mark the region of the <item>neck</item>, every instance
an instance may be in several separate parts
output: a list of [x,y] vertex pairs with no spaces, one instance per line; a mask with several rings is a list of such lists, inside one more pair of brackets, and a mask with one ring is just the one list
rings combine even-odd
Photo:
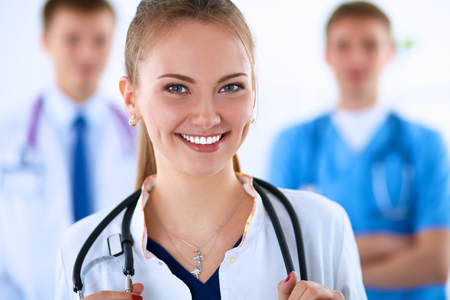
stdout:
[[371,89],[367,89],[363,91],[350,91],[341,89],[340,99],[338,105],[339,108],[347,110],[363,110],[373,106],[378,102],[378,90],[375,88]]
[[56,82],[57,87],[75,103],[75,104],[80,105],[84,104],[96,91],[97,86],[94,84],[85,85],[79,86],[75,86],[74,84],[70,84],[61,79],[57,79]]
[[[237,204],[241,195],[242,189],[242,185],[237,179],[230,161],[230,164],[214,175],[206,176],[194,176],[185,174],[172,168],[159,168],[157,180],[154,188],[151,194],[150,199],[157,215],[166,228],[173,232],[177,232],[181,236],[190,237],[193,242],[198,238],[198,242],[202,242],[204,235],[210,234],[212,229],[218,228],[233,210]],[[146,205],[145,211],[146,215],[151,212]]]

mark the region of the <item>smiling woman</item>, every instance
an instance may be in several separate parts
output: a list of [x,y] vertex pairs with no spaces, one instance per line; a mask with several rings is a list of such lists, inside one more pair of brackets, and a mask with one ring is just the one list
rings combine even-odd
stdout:
[[[224,26],[194,21],[186,20],[172,25],[170,32],[166,33],[164,41],[157,42],[139,68],[138,81],[133,83],[126,77],[122,78],[121,89],[130,115],[136,115],[138,121],[143,119],[147,133],[144,138],[149,139],[153,145],[158,167],[165,161],[183,173],[199,175],[208,175],[220,172],[228,172],[223,169],[229,160],[237,151],[248,133],[253,112],[253,97],[252,68],[244,47],[238,36]],[[219,142],[212,145],[206,145],[207,137],[219,136]],[[182,134],[193,138],[194,144],[182,138]],[[166,175],[161,170],[157,172],[159,178]],[[186,151],[186,146],[195,151]],[[204,153],[215,154],[205,157]],[[136,84],[137,93],[132,88]],[[143,174],[144,178],[152,174]],[[196,138],[200,143],[195,143]]]
[[[254,190],[252,177],[239,173],[236,154],[248,134],[253,117],[256,89],[254,42],[250,31],[241,13],[231,1],[223,0],[141,1],[128,32],[126,52],[126,75],[120,79],[120,89],[129,115],[140,124],[140,141],[137,188],[143,188],[131,221],[131,232],[136,242],[133,246],[135,271],[133,293],[103,291],[119,287],[106,284],[105,275],[114,272],[106,267],[89,277],[98,286],[97,290],[83,291],[87,299],[182,299],[342,299],[365,299],[355,242],[346,214],[340,207],[317,195],[302,192],[282,191],[294,207],[302,225],[310,281],[297,282],[297,273],[286,274],[283,260],[274,230],[262,204],[260,195]],[[105,216],[107,212],[95,215],[76,224],[68,233],[60,253],[57,299],[67,299],[75,296],[68,284],[77,253],[89,233]],[[108,254],[109,237],[120,232],[122,218],[118,216],[103,230],[104,239],[97,239],[85,258],[87,262]],[[285,210],[275,206],[283,228],[288,234],[287,244],[292,253],[296,252],[290,222]]]

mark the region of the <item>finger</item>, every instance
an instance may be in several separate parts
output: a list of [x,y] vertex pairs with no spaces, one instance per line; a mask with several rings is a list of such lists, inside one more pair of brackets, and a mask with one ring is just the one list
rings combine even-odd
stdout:
[[335,296],[333,292],[327,287],[311,281],[301,281],[296,284],[290,296],[289,300],[323,300],[334,299]]
[[141,296],[127,292],[107,291],[101,291],[94,294],[88,296],[82,299],[91,300],[142,300],[144,299]]
[[141,295],[144,289],[144,286],[140,283],[135,283],[134,285],[133,283],[132,289],[132,293],[137,295]]
[[294,288],[297,281],[297,274],[293,271],[292,271],[285,280],[280,281],[277,287],[278,287],[278,300],[288,300],[291,293]]
[[332,299],[337,300],[345,300],[345,298],[343,294],[339,291],[332,291],[334,295],[334,298]]

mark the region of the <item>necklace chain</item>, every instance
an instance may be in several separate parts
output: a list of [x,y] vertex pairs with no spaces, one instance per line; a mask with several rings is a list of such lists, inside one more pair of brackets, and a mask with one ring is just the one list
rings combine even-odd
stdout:
[[[229,221],[236,211],[240,204],[243,198],[244,192],[244,187],[242,186],[241,196],[236,206],[229,216],[219,228],[199,246],[197,248],[172,232],[165,227],[158,217],[150,201],[149,200],[149,205],[153,214],[155,218],[159,224],[163,229],[170,242],[177,252],[183,259],[186,262],[195,269],[190,273],[194,275],[198,280],[198,278],[202,270],[202,265],[209,255],[212,249],[215,244],[220,233],[225,224]],[[169,235],[169,234],[175,237],[185,244],[191,247],[196,250],[195,255],[192,259],[196,259],[198,262],[196,267],[190,262],[186,259],[184,257],[180,252],[173,242]],[[201,255],[200,248],[203,246],[214,236],[216,237],[207,254],[205,255]]]

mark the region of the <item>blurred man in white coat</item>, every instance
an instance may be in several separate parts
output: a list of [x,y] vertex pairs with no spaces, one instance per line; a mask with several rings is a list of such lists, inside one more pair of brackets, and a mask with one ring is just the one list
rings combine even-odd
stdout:
[[[15,111],[5,111],[0,113],[0,299],[14,300],[19,299],[53,299],[54,286],[55,258],[60,241],[66,228],[76,221],[94,212],[115,205],[128,195],[134,184],[136,164],[134,133],[121,109],[117,107],[97,90],[101,75],[105,68],[110,53],[115,26],[115,14],[112,7],[104,0],[48,0],[43,11],[44,26],[43,35],[43,44],[53,64],[54,84],[37,95],[31,107]],[[38,76],[40,70],[28,70]]]

